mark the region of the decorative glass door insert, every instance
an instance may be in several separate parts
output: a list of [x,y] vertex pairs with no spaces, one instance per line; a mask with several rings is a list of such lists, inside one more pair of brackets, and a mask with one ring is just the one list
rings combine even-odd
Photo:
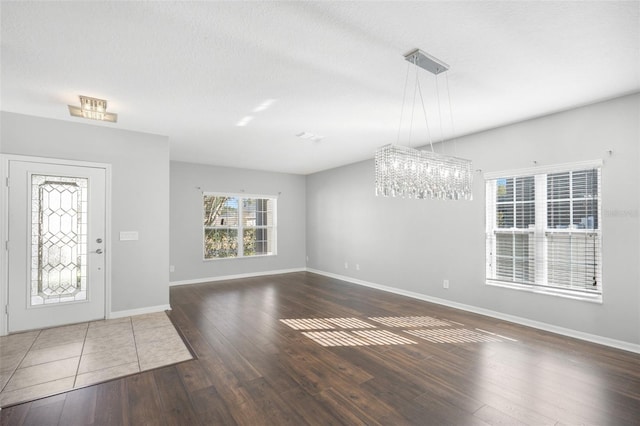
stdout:
[[44,175],[33,174],[31,178],[31,211],[32,221],[31,232],[32,236],[31,253],[31,289],[30,306],[38,306],[46,304],[83,301],[87,299],[87,192],[88,178]]
[[8,232],[7,327],[10,333],[101,319],[106,316],[106,258],[107,176],[108,165],[30,157],[8,156]]

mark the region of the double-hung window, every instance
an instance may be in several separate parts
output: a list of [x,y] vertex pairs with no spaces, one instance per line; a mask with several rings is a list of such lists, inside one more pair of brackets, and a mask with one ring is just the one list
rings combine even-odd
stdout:
[[267,196],[248,196],[240,194],[227,194],[205,193],[203,197],[204,251],[204,259],[213,259],[276,255],[276,212],[277,198]]
[[602,291],[601,272],[602,268],[601,243],[601,161],[508,172],[486,174],[486,283],[589,299],[601,300]]

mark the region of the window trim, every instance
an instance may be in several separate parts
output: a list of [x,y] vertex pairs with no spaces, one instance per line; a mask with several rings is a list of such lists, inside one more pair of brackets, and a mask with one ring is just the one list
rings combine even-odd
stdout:
[[548,295],[565,298],[589,302],[599,304],[603,304],[604,298],[603,294],[596,294],[590,295],[586,293],[580,293],[573,290],[567,290],[555,287],[546,287],[538,285],[534,285],[508,282],[486,278],[485,284],[489,286],[498,287],[539,294]]
[[484,173],[484,180],[491,180],[504,177],[520,177],[541,174],[548,174],[575,171],[584,169],[599,168],[603,167],[603,162],[602,158],[597,160],[593,160],[569,163],[565,163],[552,165],[543,165],[520,169],[505,170],[501,171]]
[[269,228],[273,229],[273,251],[269,254],[262,254],[247,256],[244,255],[244,251],[242,245],[242,237],[244,229],[258,229],[258,227],[252,227],[246,228],[242,226],[242,220],[238,220],[238,228],[216,228],[219,229],[238,229],[238,239],[239,253],[243,254],[235,257],[220,257],[206,258],[205,247],[206,230],[214,228],[208,228],[202,224],[202,238],[201,242],[202,258],[204,262],[214,261],[247,259],[271,257],[277,256],[277,214],[278,196],[270,194],[258,194],[236,193],[202,191],[201,204],[201,221],[204,217],[205,209],[203,200],[205,196],[222,197],[230,197],[237,198],[239,203],[239,215],[242,215],[242,199],[268,199],[273,201],[273,225],[261,227],[260,229],[265,229]]
[[[534,284],[505,281],[489,277],[488,269],[490,263],[488,246],[490,241],[488,220],[496,214],[488,212],[489,202],[492,198],[492,209],[495,209],[498,204],[494,194],[490,194],[488,182],[503,178],[515,178],[529,176],[534,176],[537,187],[539,178],[550,174],[572,172],[590,169],[599,169],[599,175],[601,180],[603,159],[552,165],[539,166],[521,169],[495,172],[488,172],[484,174],[485,184],[485,220],[486,244],[487,248],[485,252],[485,285],[500,287],[540,294],[549,295],[602,304],[604,299],[604,290],[602,272],[603,247],[602,242],[602,182],[598,182],[599,187],[598,202],[599,221],[597,230],[585,229],[563,229],[553,230],[554,234],[581,234],[594,233],[598,235],[600,246],[600,262],[599,266],[600,274],[599,293],[582,292],[576,289],[566,289],[559,287],[549,286],[545,284]],[[546,234],[548,230],[543,228],[537,221],[533,229],[521,228],[510,228],[501,230],[492,225],[493,232],[503,232],[507,234],[525,234],[530,233],[536,235],[540,233]],[[542,201],[547,202],[545,184],[545,191],[544,200],[538,198],[538,192],[536,192],[535,202],[537,211],[537,204]],[[532,261],[537,263],[539,254],[537,247]],[[493,241],[494,248],[491,252],[495,252],[495,241]],[[544,263],[548,261],[545,256]]]

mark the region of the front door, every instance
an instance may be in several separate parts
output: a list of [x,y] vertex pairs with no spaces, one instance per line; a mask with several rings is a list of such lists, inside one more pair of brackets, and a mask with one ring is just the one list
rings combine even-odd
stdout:
[[105,318],[105,270],[106,170],[102,168],[52,163],[9,160],[8,227],[8,331],[12,332],[56,326]]

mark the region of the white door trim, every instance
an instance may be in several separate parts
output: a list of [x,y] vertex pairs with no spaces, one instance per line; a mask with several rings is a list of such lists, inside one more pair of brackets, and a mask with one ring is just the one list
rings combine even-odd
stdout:
[[112,169],[111,164],[41,157],[36,157],[8,154],[0,154],[0,175],[3,179],[0,183],[0,197],[2,208],[0,208],[0,271],[3,271],[0,275],[0,336],[8,334],[6,306],[8,299],[8,253],[6,243],[9,234],[8,225],[8,214],[9,210],[8,201],[7,181],[9,172],[9,160],[18,161],[88,167],[101,168],[105,170],[106,185],[105,226],[105,233],[107,237],[105,243],[105,317],[109,318],[111,310],[111,274],[112,258],[111,254],[112,218]]

